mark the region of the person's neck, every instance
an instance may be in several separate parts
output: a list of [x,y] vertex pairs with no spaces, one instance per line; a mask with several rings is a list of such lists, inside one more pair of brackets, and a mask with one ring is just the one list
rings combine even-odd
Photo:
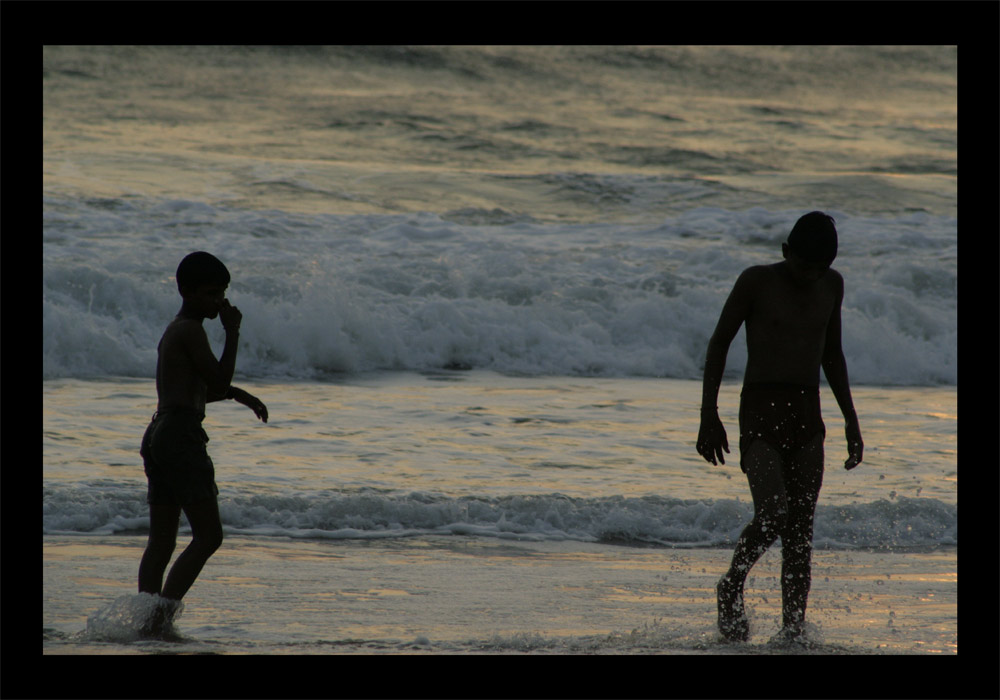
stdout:
[[206,317],[196,311],[185,301],[182,305],[181,309],[177,312],[177,317],[189,320],[195,320],[199,322],[203,321]]

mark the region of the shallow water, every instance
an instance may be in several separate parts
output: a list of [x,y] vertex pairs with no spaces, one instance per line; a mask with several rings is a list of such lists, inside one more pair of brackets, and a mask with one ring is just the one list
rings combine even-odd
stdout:
[[[726,465],[710,466],[694,450],[701,387],[698,382],[681,380],[511,377],[487,372],[445,372],[428,374],[396,373],[347,378],[342,382],[238,382],[267,403],[271,421],[263,425],[245,408],[229,401],[210,405],[205,423],[220,488],[220,506],[224,524],[236,533],[332,538],[373,538],[443,533],[558,540],[642,542],[675,546],[715,546],[732,542],[753,510],[738,462],[738,387],[726,385],[720,393],[720,414],[729,432],[732,451]],[[827,432],[827,465],[815,536],[817,546],[909,548],[957,545],[957,392],[948,388],[859,387],[853,392],[866,443],[864,468],[846,472],[843,421],[827,388],[821,393]],[[52,380],[43,386],[45,532],[120,532],[146,528],[145,481],[136,447],[156,403],[152,381],[126,380]]]
[[[183,644],[102,642],[85,636],[86,619],[133,591],[149,519],[138,442],[155,401],[152,382],[129,379],[46,381],[44,388],[43,598],[46,653],[596,653],[601,654],[956,653],[957,530],[954,390],[860,387],[854,392],[868,449],[862,466],[848,473],[840,467],[839,420],[828,408],[827,474],[817,513],[811,647],[769,645],[780,616],[779,545],[752,572],[747,599],[755,627],[750,646],[719,644],[714,631],[714,583],[725,569],[736,537],[753,512],[735,449],[726,466],[709,466],[693,450],[700,385],[695,381],[510,377],[483,371],[355,377],[339,382],[239,382],[269,403],[270,422],[262,425],[243,406],[210,404],[206,424],[216,468],[226,541],[195,583],[178,624]],[[733,432],[738,387],[723,386],[720,415]],[[180,547],[190,532],[182,519]]]
[[131,582],[144,542],[142,537],[123,535],[81,542],[80,538],[45,537],[44,654],[727,654],[953,654],[957,653],[955,549],[923,553],[819,552],[815,558],[809,629],[803,643],[778,644],[780,554],[771,551],[761,560],[748,582],[746,597],[752,637],[747,644],[723,643],[714,628],[714,584],[728,564],[728,551],[701,549],[683,551],[573,543],[538,543],[465,537],[327,541],[231,537],[205,568],[175,624],[182,640],[122,642],[85,633],[87,618],[114,604],[127,605],[136,597]]

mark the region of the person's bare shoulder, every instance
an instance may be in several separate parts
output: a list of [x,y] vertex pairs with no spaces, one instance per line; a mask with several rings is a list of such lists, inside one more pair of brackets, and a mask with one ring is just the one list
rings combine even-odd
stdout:
[[738,278],[735,286],[740,289],[746,292],[756,289],[761,285],[772,279],[775,273],[773,265],[757,265],[746,268]]
[[161,357],[169,362],[191,362],[203,372],[207,370],[203,366],[210,360],[214,361],[207,334],[202,324],[199,320],[176,317],[166,328],[160,342],[159,353]]
[[758,280],[765,279],[774,275],[778,266],[780,263],[775,264],[761,265],[756,265],[748,267],[741,273],[740,278],[745,277],[749,280]]
[[832,295],[835,299],[835,303],[839,305],[843,298],[845,285],[844,280],[841,274],[832,268],[827,270],[826,274],[822,277],[822,284],[828,294]]
[[721,326],[730,330],[734,336],[738,327],[751,312],[756,299],[771,274],[767,266],[752,266],[744,270],[737,279],[724,307],[720,321]]
[[181,317],[176,317],[167,326],[163,334],[161,342],[166,343],[175,344],[180,343],[182,344],[208,337],[201,322],[193,319],[188,319]]
[[185,319],[178,317],[168,325],[160,345],[160,359],[164,366],[183,373],[191,373],[215,391],[221,383],[219,376],[219,363],[211,348],[207,334],[200,320]]

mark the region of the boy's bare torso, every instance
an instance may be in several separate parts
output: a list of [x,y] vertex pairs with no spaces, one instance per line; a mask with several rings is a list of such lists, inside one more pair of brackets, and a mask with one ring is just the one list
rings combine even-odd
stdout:
[[210,351],[206,334],[201,321],[177,316],[167,327],[159,343],[156,382],[158,398],[157,411],[180,408],[192,409],[200,414],[204,414],[207,397],[207,385],[198,372],[188,348],[193,344],[202,344]]
[[844,282],[839,274],[830,269],[817,281],[808,285],[798,285],[781,263],[747,269],[744,282],[735,292],[746,297],[740,300],[744,308],[748,357],[744,377],[744,383],[775,382],[809,385],[818,385],[820,368],[826,346],[828,328],[832,317],[838,310]]

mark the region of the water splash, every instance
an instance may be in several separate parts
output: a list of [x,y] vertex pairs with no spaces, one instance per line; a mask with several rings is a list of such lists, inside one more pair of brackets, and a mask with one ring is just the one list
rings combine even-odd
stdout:
[[160,639],[176,639],[180,637],[173,623],[180,617],[184,606],[182,602],[168,600],[154,594],[139,593],[120,597],[97,611],[87,619],[86,638],[91,641],[101,641],[127,643],[151,638]]

